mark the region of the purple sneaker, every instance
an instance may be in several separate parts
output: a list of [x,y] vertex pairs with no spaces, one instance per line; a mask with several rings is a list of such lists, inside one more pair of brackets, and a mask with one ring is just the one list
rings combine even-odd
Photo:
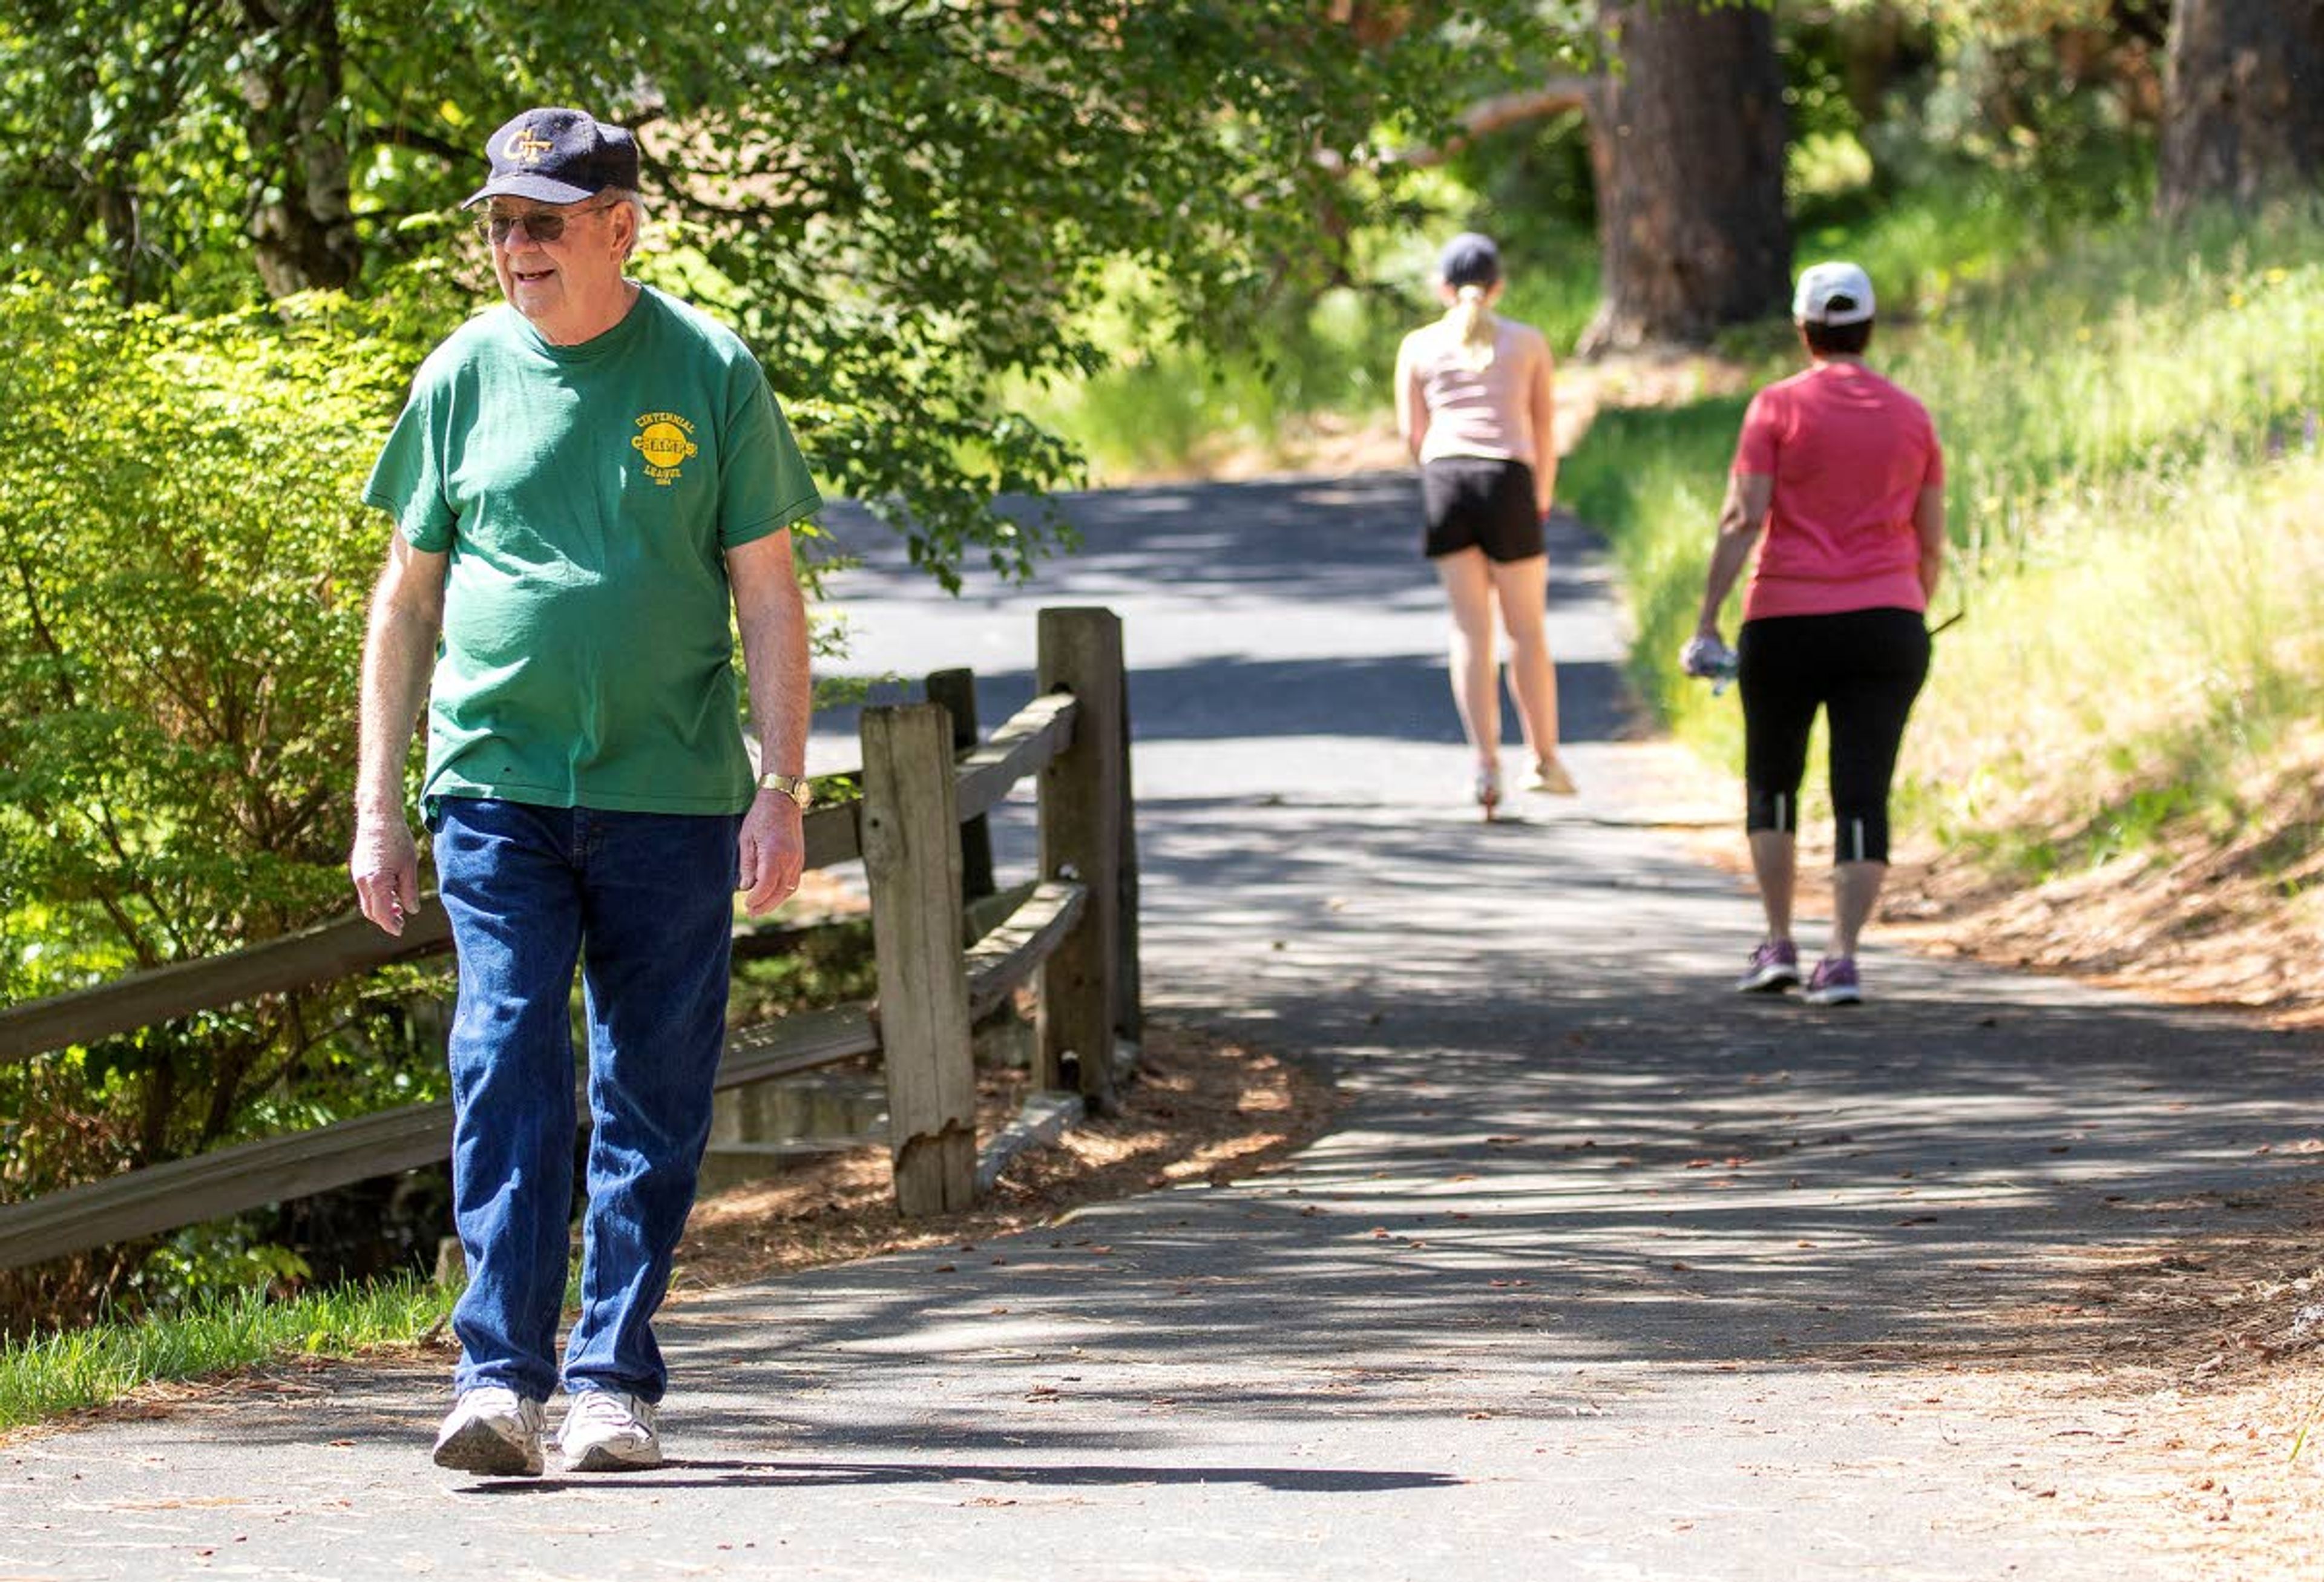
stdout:
[[1855,962],[1851,957],[1828,958],[1819,961],[1810,978],[1803,997],[1806,1003],[1820,1006],[1832,1006],[1860,1003],[1863,998]]
[[1780,993],[1800,983],[1797,952],[1794,942],[1787,940],[1764,942],[1755,949],[1746,971],[1736,982],[1738,992],[1755,993]]

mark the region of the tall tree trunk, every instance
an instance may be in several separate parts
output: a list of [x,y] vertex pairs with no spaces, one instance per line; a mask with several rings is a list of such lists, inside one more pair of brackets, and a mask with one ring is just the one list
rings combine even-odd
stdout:
[[145,262],[137,194],[133,181],[125,173],[127,161],[117,159],[108,151],[91,162],[97,170],[106,172],[106,179],[90,182],[88,198],[104,230],[106,255],[111,262],[116,299],[123,308],[132,307],[145,299],[148,281],[143,279]]
[[241,77],[250,144],[257,167],[250,225],[259,271],[269,294],[278,298],[309,289],[350,287],[360,273],[361,256],[351,214],[347,152],[337,128],[343,86],[343,53],[333,0],[244,0],[247,57]]
[[2324,10],[2314,0],[2177,0],[2170,41],[2158,206],[2165,216],[2178,216],[2202,201],[2225,200],[2246,213],[2292,193],[2312,193],[2324,167]]
[[1702,343],[1721,326],[1779,311],[1787,295],[1792,250],[1784,186],[1786,142],[1782,78],[1770,14],[1753,5],[1704,13],[1671,0],[1605,0],[1601,14],[1623,70],[1599,81],[1593,94],[1592,157],[1597,180],[1603,281],[1600,311],[1581,343],[1585,354],[1654,342]]
[[[111,130],[100,134],[92,124],[73,127],[88,153],[80,159],[64,158],[59,162],[69,171],[78,197],[103,229],[105,255],[111,267],[116,300],[125,308],[147,299],[152,265],[145,248],[135,176],[137,157],[144,150],[135,138],[139,130],[131,117],[113,116]],[[104,105],[106,89],[94,61],[81,60],[71,73],[74,89],[84,106]]]

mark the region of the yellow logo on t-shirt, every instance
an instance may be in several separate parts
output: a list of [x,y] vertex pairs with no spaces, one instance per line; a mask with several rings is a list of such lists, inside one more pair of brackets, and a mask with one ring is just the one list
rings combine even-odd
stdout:
[[664,487],[679,479],[681,464],[697,454],[698,448],[688,437],[694,426],[680,415],[672,412],[660,411],[643,414],[635,420],[641,431],[631,443],[643,456],[647,475]]

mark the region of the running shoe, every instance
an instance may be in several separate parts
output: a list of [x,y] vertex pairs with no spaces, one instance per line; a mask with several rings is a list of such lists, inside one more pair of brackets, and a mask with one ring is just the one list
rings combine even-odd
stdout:
[[645,1469],[660,1466],[662,1458],[654,1406],[636,1395],[587,1388],[574,1394],[558,1439],[568,1471],[609,1472]]
[[1807,1003],[1819,1006],[1833,1006],[1860,1003],[1863,998],[1856,965],[1851,957],[1827,958],[1819,961],[1809,980],[1803,996]]
[[1524,789],[1529,792],[1564,796],[1576,795],[1576,786],[1562,761],[1554,754],[1535,761],[1524,782]]
[[544,1466],[541,1439],[543,1403],[524,1398],[503,1385],[480,1385],[462,1393],[441,1425],[432,1459],[440,1467],[487,1476],[540,1476]]
[[1487,821],[1492,821],[1497,807],[1503,797],[1498,768],[1481,766],[1476,770],[1472,783],[1472,796]]
[[1755,949],[1746,970],[1734,986],[1739,993],[1780,993],[1800,984],[1797,950],[1793,940],[1766,940]]

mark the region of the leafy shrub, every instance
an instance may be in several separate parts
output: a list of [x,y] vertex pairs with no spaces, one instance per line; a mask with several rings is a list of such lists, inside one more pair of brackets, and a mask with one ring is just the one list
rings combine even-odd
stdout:
[[[448,317],[428,282],[360,308],[337,299],[292,299],[272,313],[199,319],[115,308],[90,290],[30,279],[0,289],[0,443],[10,463],[0,474],[0,999],[42,995],[267,939],[340,910],[365,601],[387,530],[357,496],[415,356]],[[13,1200],[281,1126],[294,1075],[337,1072],[337,1081],[300,1087],[297,1125],[352,1104],[375,1084],[364,1065],[396,1055],[394,1032],[343,990],[204,1014],[0,1072],[0,1116],[8,1116],[0,1199]]]

